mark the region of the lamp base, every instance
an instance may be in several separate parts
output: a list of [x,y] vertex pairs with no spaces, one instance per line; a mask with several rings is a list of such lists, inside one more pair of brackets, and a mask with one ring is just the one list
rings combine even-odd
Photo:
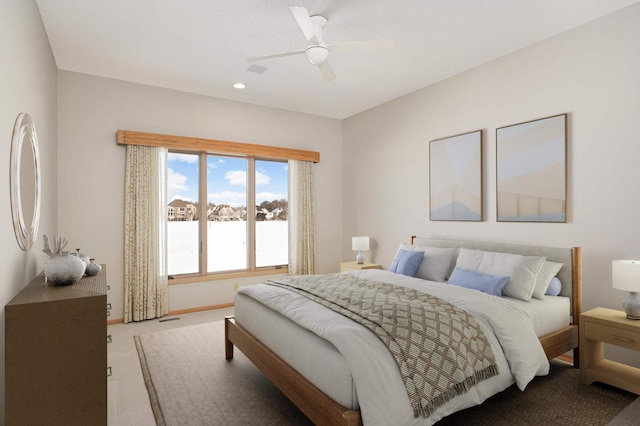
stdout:
[[358,253],[356,256],[356,260],[357,264],[363,264],[365,259],[365,256],[363,252],[362,251],[358,251]]
[[626,315],[627,319],[636,320],[640,320],[640,298],[637,292],[629,292],[629,296],[625,299],[622,306]]

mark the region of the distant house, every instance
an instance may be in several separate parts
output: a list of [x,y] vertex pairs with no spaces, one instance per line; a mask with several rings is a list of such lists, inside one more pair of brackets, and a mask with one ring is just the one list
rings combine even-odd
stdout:
[[219,221],[246,220],[246,209],[243,207],[234,207],[227,205],[218,205],[210,209],[208,216],[209,220],[215,221]]
[[218,213],[219,219],[222,221],[227,221],[233,219],[233,209],[225,206],[220,209]]
[[261,208],[257,207],[256,210],[256,220],[261,221],[268,221],[273,220],[277,218],[277,212],[275,211],[272,212],[265,208]]
[[234,212],[233,214],[234,220],[246,220],[246,208],[244,207],[236,207],[238,208],[234,208]]
[[178,199],[176,199],[169,203],[167,214],[169,215],[167,217],[169,221],[188,221],[197,220],[198,216],[198,210],[197,205],[189,201]]

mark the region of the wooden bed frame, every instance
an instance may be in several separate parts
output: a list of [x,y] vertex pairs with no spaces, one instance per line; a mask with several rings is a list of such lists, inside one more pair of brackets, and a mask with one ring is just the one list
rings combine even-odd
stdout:
[[[226,317],[225,322],[225,357],[228,361],[233,359],[234,346],[238,347],[244,354],[277,387],[315,424],[351,426],[361,425],[362,421],[359,410],[350,410],[336,402],[290,366],[274,352],[239,324],[234,317]],[[549,360],[573,350],[573,363],[575,368],[579,368],[579,354],[578,350],[579,334],[579,317],[582,307],[582,280],[581,247],[575,247],[570,249],[571,269],[570,273],[571,281],[570,289],[564,288],[567,283],[563,282],[563,294],[570,294],[572,311],[572,324],[565,328],[544,336],[539,339]],[[529,246],[521,246],[447,240],[427,240],[432,246],[478,248],[489,247],[498,252],[502,246],[505,251],[521,254],[530,252]],[[413,244],[417,237],[412,236],[411,241]]]

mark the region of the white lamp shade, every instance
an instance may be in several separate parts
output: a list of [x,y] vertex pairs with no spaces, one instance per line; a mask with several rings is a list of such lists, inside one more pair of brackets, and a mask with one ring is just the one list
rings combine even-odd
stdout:
[[307,58],[310,63],[314,65],[320,65],[326,61],[329,53],[328,49],[326,47],[319,45],[314,45],[307,48],[305,52]]
[[357,251],[364,251],[369,250],[369,237],[367,236],[360,236],[356,237],[352,237],[352,250]]
[[617,289],[632,292],[640,292],[640,260],[614,260],[612,263],[612,286]]

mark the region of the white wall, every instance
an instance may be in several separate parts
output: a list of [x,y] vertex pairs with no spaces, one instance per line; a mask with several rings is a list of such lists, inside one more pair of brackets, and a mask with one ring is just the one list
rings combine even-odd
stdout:
[[[342,199],[341,189],[342,149],[340,121],[235,102],[70,72],[59,71],[59,232],[69,239],[73,247],[78,247],[101,263],[106,263],[111,290],[108,297],[113,307],[111,318],[123,318],[123,252],[124,180],[125,146],[116,145],[115,133],[119,129],[198,137],[320,151],[320,161],[315,168],[316,184],[318,273],[338,272],[341,253],[336,249],[341,239]],[[234,296],[233,283],[247,284],[263,281],[259,276],[251,279],[215,281],[205,283],[174,285],[170,287],[170,311],[232,302]]]
[[[35,1],[29,0],[10,0],[0,2],[0,135],[2,139],[0,146],[0,201],[0,273],[0,306],[4,307],[19,291],[41,271],[47,257],[41,251],[43,247],[42,234],[54,235],[57,231],[56,138],[56,77],[57,71],[47,37]],[[40,149],[42,180],[42,201],[40,231],[33,248],[27,252],[21,251],[14,236],[9,198],[9,162],[11,138],[16,117],[21,112],[28,112],[35,124]],[[0,424],[4,424],[4,358],[4,330],[5,316],[3,308],[0,312]]]
[[[625,293],[611,288],[611,260],[616,259],[640,258],[640,231],[638,226],[640,167],[640,56],[637,42],[640,38],[640,4],[536,45],[350,118],[343,122],[343,235],[370,235],[378,246],[370,254],[375,262],[388,266],[400,241],[408,242],[410,235],[474,239],[556,246],[583,246],[584,310],[599,306],[620,309]],[[568,224],[524,223],[496,223],[495,128],[566,112],[568,117]],[[485,221],[480,223],[429,222],[428,141],[479,129],[484,129],[484,201]],[[637,354],[613,352],[640,366]],[[351,259],[352,254],[346,238],[343,242],[343,259]]]

